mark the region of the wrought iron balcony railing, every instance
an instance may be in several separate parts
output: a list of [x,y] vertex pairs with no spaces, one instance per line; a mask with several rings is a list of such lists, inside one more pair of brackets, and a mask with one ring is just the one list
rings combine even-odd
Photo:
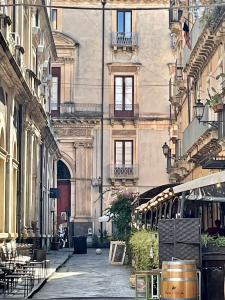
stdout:
[[60,115],[64,117],[82,116],[85,117],[100,117],[101,115],[101,104],[89,103],[79,103],[69,102],[65,102],[60,104]]
[[118,105],[112,104],[110,104],[109,107],[109,117],[112,119],[121,119],[125,120],[128,119],[134,119],[138,118],[139,114],[139,105],[137,104],[126,104],[124,108],[123,109],[122,105],[116,104]]
[[137,179],[138,177],[138,165],[125,165],[113,164],[115,165],[110,165],[110,178],[113,179]]
[[138,38],[137,33],[129,32],[115,32],[113,33],[112,34],[112,46],[119,47],[137,47],[138,45]]

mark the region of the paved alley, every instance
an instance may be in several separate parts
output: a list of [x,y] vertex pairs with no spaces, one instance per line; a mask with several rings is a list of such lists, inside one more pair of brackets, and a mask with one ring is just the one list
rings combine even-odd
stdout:
[[129,278],[131,270],[128,266],[116,266],[108,264],[108,250],[104,250],[102,255],[95,255],[95,249],[88,249],[88,255],[73,255],[48,281],[38,293],[33,296],[33,299],[60,299],[83,298],[107,298],[114,297],[130,299],[135,298],[135,293],[134,289],[130,288],[129,282]]

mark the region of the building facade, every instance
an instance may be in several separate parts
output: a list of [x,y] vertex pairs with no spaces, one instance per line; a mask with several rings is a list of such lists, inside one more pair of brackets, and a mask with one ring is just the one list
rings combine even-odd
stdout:
[[[224,168],[223,162],[224,148],[223,96],[224,50],[223,26],[224,22],[224,6],[216,6],[210,9],[197,8],[188,14],[177,8],[173,9],[171,5],[170,23],[171,35],[171,45],[173,49],[175,58],[175,63],[170,65],[171,76],[170,83],[170,101],[173,107],[174,117],[174,126],[171,132],[171,146],[175,159],[173,166],[169,171],[171,181],[187,181],[193,179],[215,172]],[[196,110],[200,104],[205,106],[204,113],[201,118]],[[188,28],[190,33],[186,36],[184,23]],[[215,104],[222,103],[222,108],[217,109]]]
[[[1,5],[6,5],[0,8],[0,128],[0,185],[1,189],[0,204],[0,241],[6,240],[38,237],[43,239],[43,245],[48,246],[46,242],[53,232],[54,225],[51,217],[55,212],[55,205],[49,197],[49,190],[56,185],[57,166],[56,162],[60,156],[59,150],[50,126],[49,112],[51,83],[51,63],[56,57],[56,51],[49,21],[49,11],[45,8],[46,1],[25,1],[23,6],[9,6],[15,1],[0,1]],[[43,7],[31,7],[35,4],[39,4]]]
[[[58,8],[53,8],[51,13],[53,33],[57,50],[58,58],[53,67],[53,94],[51,106],[51,111],[53,118],[53,125],[59,142],[62,158],[59,168],[60,177],[58,183],[64,192],[62,199],[58,203],[58,222],[63,223],[65,210],[69,211],[72,234],[83,234],[88,232],[88,227],[97,234],[100,227],[98,219],[101,215],[100,186],[103,181],[103,210],[109,206],[111,200],[110,193],[111,187],[127,189],[133,192],[143,192],[153,187],[167,183],[168,179],[161,149],[164,142],[169,140],[170,114],[170,106],[168,102],[168,90],[169,72],[167,64],[173,59],[170,45],[168,24],[169,15],[167,10],[153,11],[141,11],[131,10],[137,6],[142,8],[167,5],[166,1],[107,1],[106,7],[112,9],[105,11],[104,57],[102,54],[102,11],[94,10],[75,10],[71,7],[103,7],[100,1],[59,1],[52,1],[52,6],[70,6],[72,9]],[[103,178],[101,178],[101,166],[102,154],[101,150],[102,82],[102,62],[104,67],[103,140]]]

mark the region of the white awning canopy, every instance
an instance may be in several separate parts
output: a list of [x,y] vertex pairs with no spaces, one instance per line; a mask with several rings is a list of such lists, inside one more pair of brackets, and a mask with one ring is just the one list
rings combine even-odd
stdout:
[[213,174],[202,177],[196,179],[182,184],[177,186],[173,187],[173,190],[175,194],[181,193],[187,191],[193,190],[199,188],[208,186],[216,184],[225,182],[225,171],[221,171]]

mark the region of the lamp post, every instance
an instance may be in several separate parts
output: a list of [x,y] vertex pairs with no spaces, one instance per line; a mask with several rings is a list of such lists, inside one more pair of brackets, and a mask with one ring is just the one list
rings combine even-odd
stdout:
[[196,104],[193,107],[195,117],[198,119],[199,123],[208,124],[217,129],[218,129],[218,127],[219,121],[215,121],[203,120],[202,122],[203,115],[204,117],[205,106],[201,101],[201,99],[198,99]]
[[171,150],[167,143],[165,142],[163,146],[162,147],[163,153],[164,155],[167,159],[167,173],[171,168],[171,159],[173,159],[172,155],[171,154]]
[[[103,133],[104,126],[103,128],[104,116],[104,68],[105,62],[104,58],[105,54],[105,10],[106,0],[101,0],[102,8],[103,8],[102,13],[102,62],[101,91],[101,173],[101,179],[99,191],[100,195],[100,216],[102,216],[103,210],[103,161],[104,163],[103,157],[103,153],[104,131]],[[100,226],[100,232],[101,242],[103,238],[103,225],[101,221]]]

